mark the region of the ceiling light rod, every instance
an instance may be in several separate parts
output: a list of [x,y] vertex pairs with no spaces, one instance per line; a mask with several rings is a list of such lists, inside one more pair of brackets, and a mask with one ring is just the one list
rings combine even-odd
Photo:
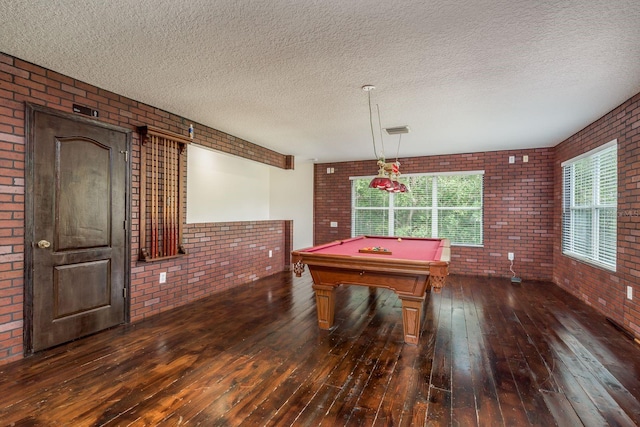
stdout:
[[[372,139],[374,154],[375,158],[380,158],[377,152],[375,142],[375,138],[373,124],[373,116],[371,100],[371,91],[375,90],[375,85],[365,85],[361,88],[368,93],[369,119],[370,117],[370,127]],[[382,153],[382,157],[385,155]]]
[[368,93],[368,98],[370,125],[374,154],[377,160],[377,164],[379,168],[378,174],[370,183],[369,187],[396,193],[409,191],[405,184],[399,182],[400,170],[400,164],[398,160],[398,156],[402,133],[409,133],[409,127],[405,126],[385,129],[389,135],[395,134],[399,134],[398,151],[395,162],[389,163],[385,161],[384,152],[383,138],[379,107],[377,105],[378,120],[380,132],[381,146],[381,153],[378,155],[375,142],[375,133],[373,127],[373,114],[371,100],[371,92],[376,87],[372,85],[365,85],[361,88]]

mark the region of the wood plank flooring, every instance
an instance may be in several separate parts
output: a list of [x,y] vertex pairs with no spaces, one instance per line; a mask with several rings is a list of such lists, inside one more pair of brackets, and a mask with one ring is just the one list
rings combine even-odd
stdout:
[[446,426],[450,425],[473,426],[631,426],[640,424],[640,347],[624,336],[595,311],[552,284],[532,281],[513,286],[509,280],[450,276],[442,293],[428,295],[419,346],[403,344],[401,305],[396,295],[386,290],[371,291],[362,287],[341,287],[337,292],[336,325],[331,331],[318,330],[310,274],[298,278],[282,273],[131,325],[125,325],[38,354],[0,368],[0,425],[27,426],[240,426]]

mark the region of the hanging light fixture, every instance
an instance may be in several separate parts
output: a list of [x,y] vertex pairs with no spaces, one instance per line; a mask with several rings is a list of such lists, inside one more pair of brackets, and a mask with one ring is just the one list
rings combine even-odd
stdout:
[[[370,125],[374,154],[377,160],[378,174],[370,183],[369,187],[396,193],[401,192],[406,192],[407,188],[404,184],[399,182],[400,172],[400,164],[398,160],[399,151],[402,134],[409,132],[409,126],[404,126],[384,129],[390,135],[399,135],[398,147],[395,162],[386,162],[384,152],[384,144],[381,124],[380,127],[380,140],[381,150],[379,155],[376,148],[375,137],[373,122],[373,113],[371,101],[371,92],[376,87],[372,85],[366,85],[361,88],[368,93],[368,98],[370,118]],[[378,107],[378,122],[380,125],[380,113]]]

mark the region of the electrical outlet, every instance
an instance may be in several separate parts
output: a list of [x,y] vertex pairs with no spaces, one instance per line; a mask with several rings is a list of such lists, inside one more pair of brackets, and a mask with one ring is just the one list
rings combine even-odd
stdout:
[[334,228],[338,227],[338,223],[334,221],[331,221],[330,223],[330,227]]
[[269,250],[268,253],[269,258],[271,258],[273,254],[272,255],[272,250]]
[[632,300],[633,298],[633,290],[632,286],[627,286],[627,299]]
[[508,162],[510,163],[508,164],[514,164],[515,162],[515,156],[509,156]]
[[159,276],[159,283],[161,284],[166,283],[167,277],[167,273],[165,272],[161,272]]
[[513,261],[514,259],[514,253],[510,252],[508,254],[508,260]]

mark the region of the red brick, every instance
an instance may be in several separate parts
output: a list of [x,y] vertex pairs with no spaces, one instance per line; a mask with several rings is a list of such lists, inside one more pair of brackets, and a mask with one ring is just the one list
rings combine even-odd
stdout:
[[[637,119],[632,119],[628,111],[637,111],[640,99],[640,93],[607,115],[582,130],[555,148],[467,154],[401,159],[403,173],[485,170],[484,207],[484,248],[453,246],[451,272],[463,274],[509,276],[507,261],[490,257],[492,253],[516,252],[515,268],[519,275],[527,279],[552,280],[586,302],[591,303],[602,312],[621,322],[640,324],[640,318],[632,314],[633,310],[624,311],[621,302],[640,313],[639,303],[623,299],[626,286],[638,282],[633,273],[640,270],[640,250],[636,244],[626,247],[624,253],[618,253],[618,272],[614,274],[617,281],[610,280],[611,273],[564,257],[560,251],[561,196],[560,163],[618,137],[620,153],[630,149],[637,150],[640,139],[628,138]],[[377,169],[374,160],[354,162],[341,162],[316,165],[314,175],[314,242],[318,244],[351,236],[351,187],[348,176],[374,175]],[[624,157],[619,154],[620,197],[619,206],[640,209],[640,192],[636,185],[622,186],[625,179],[631,180],[640,175],[640,152],[634,152]],[[529,155],[529,164],[508,164],[505,159],[512,154],[520,159],[523,154]],[[620,226],[619,247],[623,245],[628,230]],[[326,167],[334,167],[335,174],[326,174]],[[330,221],[338,221],[339,228],[330,228]],[[638,229],[639,219],[630,230]],[[598,300],[609,301],[604,306]]]
[[[613,273],[567,257],[561,254],[561,227],[557,226],[553,228],[554,248],[553,275],[557,284],[584,301],[592,304],[603,313],[622,324],[640,324],[640,305],[636,300],[625,300],[626,286],[633,286],[637,283],[636,272],[640,270],[640,247],[635,243],[630,245],[625,243],[629,238],[634,239],[633,231],[637,229],[637,217],[618,216],[618,249],[617,271]],[[638,197],[632,187],[625,185],[625,181],[632,181],[640,175],[640,161],[637,153],[629,155],[637,149],[637,142],[629,138],[635,123],[633,117],[640,105],[640,93],[595,122],[555,147],[554,204],[554,224],[560,224],[562,195],[560,165],[562,161],[568,160],[614,139],[618,139],[618,162],[619,192],[618,207],[621,212],[638,209]],[[597,301],[607,301],[605,306]],[[625,225],[636,222],[630,228]]]
[[[64,111],[71,111],[71,103],[76,102],[98,109],[101,113],[100,120],[127,127],[132,119],[141,120],[145,123],[186,135],[186,119],[25,62],[0,53],[0,73],[8,78],[0,78],[0,179],[5,180],[0,186],[0,211],[11,215],[0,216],[0,234],[13,253],[1,255],[0,306],[1,327],[22,318],[24,215],[24,101],[42,104]],[[185,237],[184,244],[190,254],[174,260],[138,265],[137,261],[139,236],[138,219],[140,200],[136,184],[140,182],[140,139],[134,132],[132,149],[133,217],[131,294],[133,299],[130,318],[135,321],[225,289],[242,285],[251,280],[281,271],[284,267],[284,258],[279,251],[274,251],[274,257],[270,259],[261,252],[247,246],[239,246],[231,250],[226,246],[208,243],[224,240],[249,242],[274,248],[282,246],[283,221],[271,221],[230,224],[229,228],[211,225],[202,228],[204,234],[199,238]],[[200,144],[270,164],[284,164],[285,156],[245,141],[237,140],[238,146],[229,145],[224,133],[196,124]],[[22,357],[22,334],[0,342],[0,364]],[[212,259],[242,260],[242,262],[230,262],[225,272],[215,270],[218,263],[206,263]],[[170,287],[156,283],[159,271],[170,271]],[[201,278],[196,287],[188,284],[188,280],[194,277]],[[191,235],[190,230],[198,225],[189,223],[185,228],[185,236]],[[206,244],[198,245],[202,236],[210,240]],[[182,165],[182,178],[186,179],[186,165]],[[251,224],[251,229],[244,228],[242,224]],[[145,307],[155,297],[157,302]]]
[[[453,247],[452,272],[490,276],[509,276],[506,252],[516,252],[516,270],[522,277],[552,280],[621,323],[640,325],[640,308],[637,301],[624,301],[623,293],[627,285],[635,286],[636,280],[631,271],[640,271],[638,243],[624,242],[640,225],[638,217],[621,218],[619,266],[617,273],[606,272],[569,259],[560,255],[560,162],[616,138],[620,141],[620,178],[630,180],[640,175],[639,129],[636,124],[640,117],[640,93],[554,148],[550,148],[401,159],[403,172],[437,172],[471,170],[485,170],[485,242],[483,248]],[[238,286],[284,269],[285,257],[283,246],[284,221],[233,222],[222,224],[184,224],[184,245],[189,254],[180,258],[149,264],[137,262],[140,238],[139,226],[140,140],[134,132],[132,152],[132,206],[131,319],[136,321],[223,290]],[[24,181],[24,100],[70,112],[72,102],[86,103],[101,112],[100,120],[126,127],[143,123],[185,134],[187,119],[0,53],[0,82],[16,83],[0,90],[0,122],[6,117],[11,118],[0,135],[0,159],[14,161],[1,167],[5,178],[10,178],[0,193],[4,212],[24,212],[24,187],[14,187],[14,179]],[[350,176],[376,174],[375,160],[316,165],[314,207],[316,243],[350,236]],[[194,123],[199,145],[280,167],[285,165],[285,156],[223,132]],[[23,260],[22,245],[17,243],[11,247],[15,253],[4,255],[0,292],[5,305],[0,308],[1,326],[22,318]],[[22,337],[20,333],[0,343],[0,365],[22,357]],[[24,236],[24,219],[13,217],[0,219],[0,237],[11,239]],[[621,187],[619,205],[625,209],[640,209],[640,188]],[[506,156],[529,154],[530,163],[510,165],[505,161]],[[160,271],[169,271],[170,285],[160,285],[156,279]],[[274,258],[264,256],[265,248],[274,248]],[[326,166],[334,167],[336,174],[326,175]],[[329,221],[339,221],[338,229],[329,227]],[[186,168],[183,164],[182,177],[186,178]],[[159,299],[154,304],[144,307],[155,298]]]

